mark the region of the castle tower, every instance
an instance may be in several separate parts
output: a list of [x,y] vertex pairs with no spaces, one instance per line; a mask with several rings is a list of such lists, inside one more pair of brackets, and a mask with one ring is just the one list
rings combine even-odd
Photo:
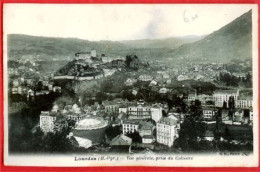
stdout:
[[94,48],[92,51],[91,49],[91,57],[97,57],[97,52]]

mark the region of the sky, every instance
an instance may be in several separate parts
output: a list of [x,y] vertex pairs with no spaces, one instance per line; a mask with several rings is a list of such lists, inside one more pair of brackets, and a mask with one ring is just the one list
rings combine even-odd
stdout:
[[138,4],[129,5],[124,4],[40,4],[4,4],[4,34],[23,34],[37,36],[75,38],[86,39],[91,41],[108,40],[117,41],[126,40],[149,39],[157,39],[171,37],[180,37],[190,35],[207,35],[219,29],[251,9],[252,5],[198,5],[192,4],[188,5],[166,4],[162,5],[149,4],[151,5]]

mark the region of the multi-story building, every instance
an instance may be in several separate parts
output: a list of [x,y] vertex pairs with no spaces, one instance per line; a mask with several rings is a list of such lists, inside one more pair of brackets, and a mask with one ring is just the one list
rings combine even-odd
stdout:
[[227,107],[228,107],[228,102],[230,97],[234,97],[234,101],[236,102],[239,95],[239,90],[216,90],[218,91],[214,91],[213,96],[213,101],[215,102],[215,106],[220,107],[222,107],[224,102],[226,102],[227,103]]
[[48,111],[42,111],[40,117],[40,127],[41,129],[44,133],[51,132],[61,131],[64,128],[68,127],[68,124],[65,118],[63,118],[63,117],[53,113],[51,113]]
[[138,131],[141,137],[148,135],[153,135],[153,132],[155,128],[155,125],[153,123],[149,122],[141,121],[139,124]]
[[161,106],[157,105],[154,105],[150,108],[151,112],[151,118],[156,122],[158,122],[162,117],[162,112],[163,108]]
[[51,112],[47,111],[42,111],[40,117],[40,127],[42,131],[46,133],[49,132],[54,132],[54,123],[56,120],[56,116],[55,116],[49,113]]
[[127,114],[129,115],[129,119],[147,119],[151,118],[151,108],[152,107],[148,106],[141,105],[140,104],[136,106],[129,106],[127,110]]
[[112,101],[103,101],[102,104],[103,104],[105,108],[105,112],[110,113],[118,114],[119,112],[119,104],[116,103],[118,102]]
[[190,92],[188,95],[188,100],[189,102],[194,101],[197,99],[197,92]]
[[157,122],[157,128],[156,126],[157,132],[157,142],[168,146],[170,147],[172,146],[175,139],[178,138],[178,134],[180,127],[180,126],[176,117],[172,116],[168,116],[170,117],[161,118],[161,120]]
[[236,101],[235,106],[238,108],[245,108],[249,109],[247,108],[252,108],[253,102],[252,97],[250,96],[242,96],[244,97],[240,96],[239,96]]
[[212,120],[215,115],[215,110],[212,108],[203,108],[203,116],[205,120]]
[[127,120],[123,121],[123,126],[122,124],[123,128],[123,134],[125,135],[127,133],[132,132],[132,133],[136,131],[138,131],[139,122],[135,120]]

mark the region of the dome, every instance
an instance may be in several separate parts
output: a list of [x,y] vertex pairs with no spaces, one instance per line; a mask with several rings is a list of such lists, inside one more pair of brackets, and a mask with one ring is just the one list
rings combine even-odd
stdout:
[[103,128],[107,126],[107,121],[106,121],[101,118],[87,118],[85,119],[84,119],[78,122],[78,123],[75,129],[78,130],[90,130],[94,129]]

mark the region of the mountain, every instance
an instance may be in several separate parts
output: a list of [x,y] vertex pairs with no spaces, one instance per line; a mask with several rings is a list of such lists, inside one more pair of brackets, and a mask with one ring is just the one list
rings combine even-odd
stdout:
[[175,37],[160,39],[149,39],[137,40],[119,41],[123,44],[129,46],[127,47],[136,48],[167,48],[172,49],[177,48],[182,45],[187,43],[191,43],[200,40],[206,36],[202,36],[188,35],[190,36],[179,37]]
[[185,44],[176,49],[168,51],[167,54],[176,60],[181,59],[187,61],[196,61],[198,60],[203,61],[226,62],[232,59],[243,59],[252,58],[252,11],[250,10],[230,23],[202,39],[193,43]]
[[165,52],[174,48],[178,47],[183,44],[195,41],[201,39],[201,37],[193,36],[182,37],[174,38],[161,39],[149,40],[119,41],[91,41],[73,38],[64,38],[42,37],[25,35],[15,34],[9,34],[8,37],[8,55],[9,59],[18,59],[23,58],[32,59],[38,57],[44,60],[52,59],[53,58],[61,60],[67,60],[69,56],[70,58],[74,58],[75,53],[80,52],[84,52],[89,51],[93,48],[97,50],[99,54],[105,54],[111,56],[119,56],[124,57],[130,54],[135,54],[141,58],[157,58],[163,54],[160,52]]
[[25,35],[15,34],[10,34],[7,41],[8,43],[8,57],[11,59],[20,59],[21,57],[32,58],[39,57],[42,59],[47,60],[53,58],[61,60],[68,59],[68,57],[75,58],[75,53],[80,52],[84,52],[89,51],[94,48],[98,50],[101,53],[106,53],[114,55],[114,52],[118,52],[120,50],[128,48],[118,42],[111,42],[113,41],[105,42],[93,42],[86,40],[71,38],[64,38],[42,37]]
[[141,59],[147,61],[147,59],[152,60],[160,60],[170,64],[168,60],[176,62],[191,61],[195,61],[226,62],[232,59],[243,59],[252,58],[252,12],[249,11],[225,26],[209,35],[200,37],[194,36],[180,37],[148,40],[110,41],[93,41],[71,38],[60,38],[42,37],[14,34],[8,35],[8,55],[9,59],[19,59],[23,58],[32,59],[38,57],[41,59],[46,60],[53,58],[60,60],[70,59],[75,57],[75,53],[89,51],[93,48],[97,50],[98,54],[105,54],[114,57],[125,57],[128,55],[135,54]]

